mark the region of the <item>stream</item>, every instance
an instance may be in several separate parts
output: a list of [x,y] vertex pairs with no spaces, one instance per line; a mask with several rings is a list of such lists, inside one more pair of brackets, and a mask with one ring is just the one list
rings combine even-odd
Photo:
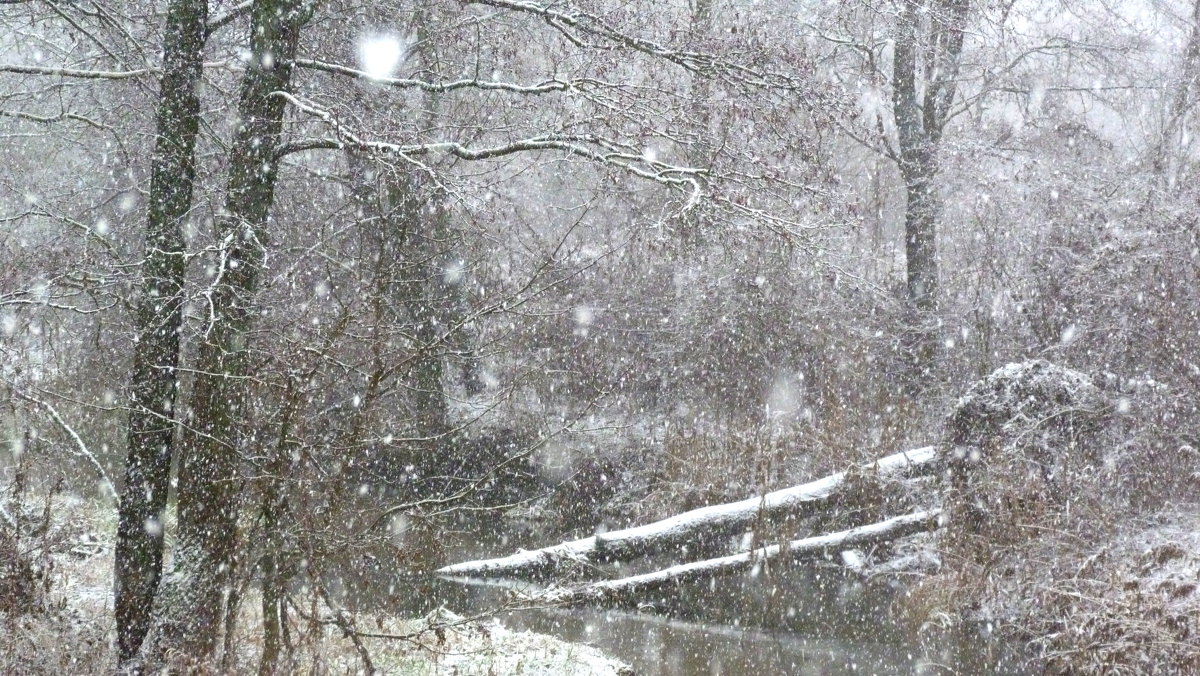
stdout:
[[[922,632],[892,625],[887,609],[904,593],[880,584],[864,584],[832,570],[808,567],[777,570],[768,575],[738,576],[683,588],[641,610],[541,609],[497,612],[496,618],[509,628],[549,634],[569,642],[590,644],[631,665],[638,676],[700,676],[776,674],[1014,674],[1037,672],[1015,650],[977,630]],[[461,615],[477,615],[504,606],[509,590],[529,583],[482,581],[466,583],[426,575],[378,572],[343,592],[360,610],[380,610],[406,617],[423,616],[443,607]],[[513,552],[519,545],[474,528],[446,541],[449,562]]]

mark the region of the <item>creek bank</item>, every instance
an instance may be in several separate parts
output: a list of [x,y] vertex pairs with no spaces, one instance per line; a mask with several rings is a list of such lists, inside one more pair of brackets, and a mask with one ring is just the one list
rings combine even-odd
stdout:
[[[1159,386],[1091,376],[1038,359],[1007,365],[970,387],[948,415],[935,447],[940,477],[890,477],[857,471],[812,482],[838,486],[787,519],[770,496],[804,491],[801,486],[731,504],[706,507],[658,522],[495,559],[458,563],[439,570],[444,575],[558,576],[558,585],[532,597],[544,601],[654,607],[654,596],[694,575],[755,574],[752,563],[763,544],[807,537],[822,550],[818,563],[864,579],[889,581],[903,590],[891,620],[923,631],[950,625],[983,625],[1034,648],[1037,662],[1053,672],[1172,673],[1200,672],[1194,641],[1200,634],[1200,567],[1196,559],[1200,514],[1194,501],[1178,499],[1200,468],[1195,452],[1183,447],[1175,454],[1186,466],[1163,462],[1161,448],[1139,442],[1147,430],[1136,411],[1162,408]],[[903,533],[874,547],[843,547],[844,540],[813,540],[832,530],[861,528],[922,510],[942,512],[936,533]],[[694,554],[708,550],[706,521],[712,521],[725,558],[696,560]],[[625,561],[649,552],[657,557],[629,566]],[[815,505],[828,511],[823,518],[806,510]],[[731,513],[740,517],[727,521],[708,517]],[[729,538],[729,526],[743,534]]]
[[[564,641],[543,633],[510,630],[493,617],[465,618],[441,608],[422,617],[398,617],[382,609],[352,613],[323,601],[297,605],[292,616],[294,649],[282,662],[292,673],[398,673],[416,675],[454,674],[460,676],[486,676],[492,674],[524,674],[530,676],[620,676],[632,673],[627,665],[590,646]],[[29,565],[0,565],[0,582],[23,592],[19,602],[0,608],[0,620],[8,633],[0,645],[0,672],[32,674],[106,674],[116,672],[112,596],[115,517],[110,506],[61,495],[52,498],[47,509],[28,509],[29,515],[49,514],[48,527],[20,533],[4,531],[1,546],[10,540],[28,554]],[[255,591],[244,595],[233,639],[225,644],[234,649],[222,662],[221,671],[229,673],[254,673],[261,650],[261,604]],[[17,511],[11,503],[6,511]]]

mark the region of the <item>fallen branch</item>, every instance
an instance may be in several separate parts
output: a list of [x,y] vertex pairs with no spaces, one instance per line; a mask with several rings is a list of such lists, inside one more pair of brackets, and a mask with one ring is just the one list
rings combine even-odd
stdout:
[[835,553],[887,542],[937,528],[940,509],[918,512],[847,530],[793,541],[783,545],[773,545],[734,555],[678,565],[654,572],[613,580],[603,581],[572,588],[551,590],[535,597],[537,602],[557,606],[590,604],[609,605],[643,601],[646,595],[660,591],[667,587],[750,570],[769,561],[781,560],[794,562],[828,557]]
[[435,572],[442,576],[467,577],[540,576],[551,575],[561,567],[575,564],[594,565],[599,563],[630,560],[679,548],[685,556],[686,549],[708,539],[733,535],[744,531],[758,519],[802,516],[827,503],[845,485],[848,474],[873,474],[880,477],[895,477],[928,474],[934,472],[938,455],[932,446],[890,455],[848,472],[840,472],[812,482],[732,503],[704,507],[646,525],[620,530],[531,551],[522,551],[507,557],[465,562],[444,567]]

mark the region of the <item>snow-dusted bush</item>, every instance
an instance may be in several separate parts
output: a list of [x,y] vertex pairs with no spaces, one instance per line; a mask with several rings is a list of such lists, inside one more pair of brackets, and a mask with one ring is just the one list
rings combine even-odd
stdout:
[[1107,394],[1085,374],[1040,359],[1003,366],[971,387],[958,402],[947,420],[942,449],[946,457],[949,481],[948,504],[956,535],[985,536],[989,544],[1012,541],[1031,515],[1047,516],[1050,511],[1068,508],[1069,504],[1091,490],[1091,481],[1098,476],[1103,454],[1100,436],[1114,409]]

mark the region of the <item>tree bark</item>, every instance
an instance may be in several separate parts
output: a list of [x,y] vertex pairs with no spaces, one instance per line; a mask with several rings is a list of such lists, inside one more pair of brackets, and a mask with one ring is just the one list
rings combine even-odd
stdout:
[[395,280],[393,284],[413,326],[415,352],[408,374],[408,385],[415,415],[415,430],[420,437],[440,443],[449,429],[449,408],[445,390],[446,346],[443,333],[453,318],[450,313],[454,290],[444,281],[448,255],[449,232],[444,211],[437,203],[437,196],[422,189],[416,175],[409,174],[398,177],[388,177],[385,191],[388,203],[382,211],[384,225],[399,245],[398,258],[405,262],[403,280]]
[[153,157],[140,296],[135,317],[136,342],[133,362],[124,485],[119,507],[114,577],[114,602],[119,660],[124,663],[136,655],[148,628],[150,609],[161,578],[163,551],[163,514],[168,493],[175,431],[174,408],[176,397],[185,268],[183,224],[191,208],[195,171],[195,147],[198,130],[200,105],[198,93],[206,34],[207,0],[174,0],[169,4],[163,43],[163,73],[160,83],[156,143]]
[[[697,548],[706,540],[720,539],[742,532],[760,519],[797,516],[811,513],[828,503],[846,483],[848,472],[840,472],[815,481],[738,502],[701,508],[647,525],[612,532],[531,551],[522,551],[508,557],[466,562],[441,568],[436,572],[442,576],[467,577],[544,576],[553,573],[564,565],[601,563],[626,560],[679,549]],[[888,456],[855,469],[857,473],[896,477],[929,474],[935,470],[938,457],[934,447],[927,447]]]
[[[939,286],[937,232],[941,209],[941,203],[936,182],[939,170],[938,155],[943,133],[957,89],[957,81],[963,45],[963,30],[969,6],[968,0],[935,0],[926,6],[915,0],[901,0],[893,51],[893,106],[898,144],[898,166],[906,193],[905,227],[906,281],[908,300],[916,315],[918,335],[913,346],[913,371],[919,375],[928,372],[936,352],[936,337],[924,318],[938,308]],[[930,32],[927,40],[920,39],[922,16],[929,16]]]
[[179,483],[179,538],[175,566],[156,602],[148,649],[142,650],[148,665],[155,666],[170,658],[201,665],[211,657],[221,626],[224,588],[234,553],[239,491],[238,473],[249,368],[248,340],[255,313],[253,306],[268,237],[267,225],[278,169],[276,156],[286,103],[272,92],[288,91],[300,33],[312,10],[304,0],[259,0],[252,9],[251,62],[242,80],[239,104],[240,124],[230,151],[229,182],[224,214],[217,223],[217,234],[224,245],[222,266],[211,294],[214,321],[209,325],[197,359],[190,420],[183,430]]
[[537,596],[537,601],[553,605],[622,605],[644,601],[649,594],[659,593],[678,585],[751,570],[766,563],[779,560],[795,562],[822,558],[838,552],[880,544],[933,529],[938,526],[939,510],[918,512],[847,530],[793,541],[784,545],[773,545],[734,555],[684,564],[649,573],[619,579],[593,583],[576,588],[557,590]]

